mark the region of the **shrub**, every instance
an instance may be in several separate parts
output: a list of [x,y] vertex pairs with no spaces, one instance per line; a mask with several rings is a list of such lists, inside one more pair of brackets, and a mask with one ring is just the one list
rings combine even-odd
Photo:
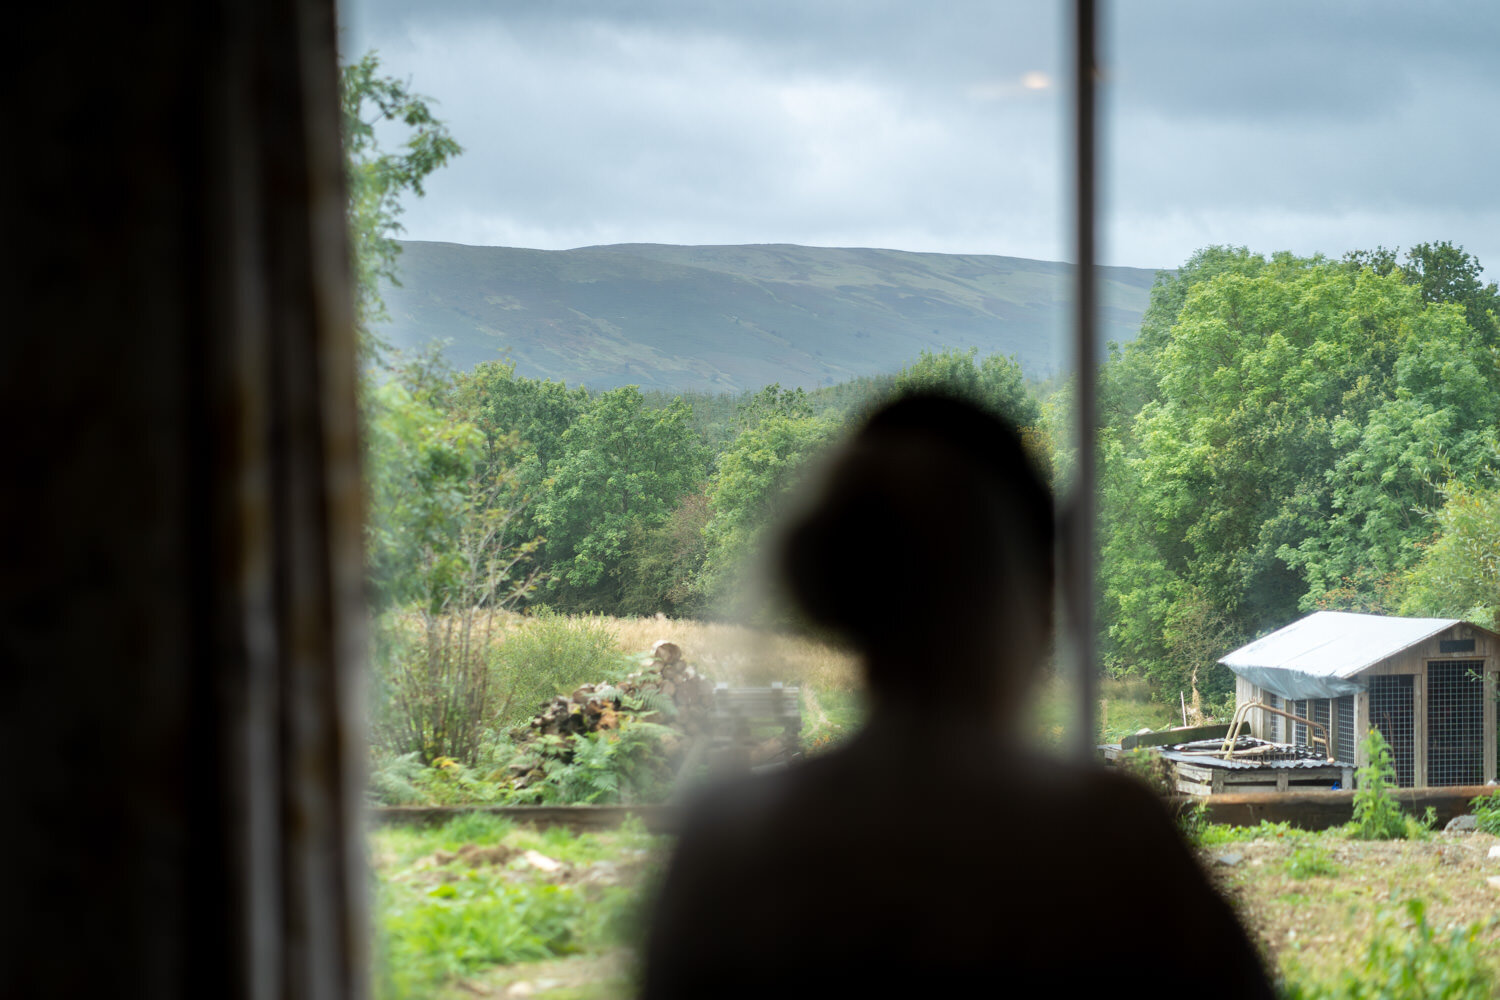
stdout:
[[494,715],[498,692],[493,682],[490,660],[494,634],[500,629],[495,609],[477,608],[445,615],[417,607],[404,612],[389,611],[375,622],[372,727],[375,741],[393,754],[416,753],[426,764],[444,756],[473,764],[478,759]]
[[1476,798],[1471,801],[1471,807],[1476,818],[1477,829],[1482,832],[1500,836],[1500,790]]
[[503,693],[495,714],[495,727],[505,728],[526,723],[543,702],[561,693],[565,693],[584,683],[606,680],[619,671],[622,661],[615,635],[604,619],[590,616],[566,616],[542,608],[499,643],[494,656],[498,684]]

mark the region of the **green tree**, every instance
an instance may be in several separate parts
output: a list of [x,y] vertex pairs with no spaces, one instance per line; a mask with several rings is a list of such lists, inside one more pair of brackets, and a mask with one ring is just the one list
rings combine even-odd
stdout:
[[720,457],[706,493],[712,516],[703,529],[706,550],[700,582],[704,594],[721,597],[763,539],[765,530],[784,516],[791,492],[810,460],[831,443],[838,427],[831,422],[812,417],[804,407],[762,410],[762,419],[743,430]]
[[375,609],[414,603],[431,608],[442,605],[460,570],[457,540],[474,505],[471,486],[482,451],[482,436],[472,424],[456,421],[396,379],[374,388],[368,395],[366,483],[368,492],[367,547]]
[[549,592],[563,602],[602,602],[598,610],[612,610],[619,597],[619,571],[634,526],[652,528],[664,521],[681,499],[704,480],[708,454],[691,429],[689,408],[681,399],[662,409],[648,409],[638,387],[628,386],[599,394],[561,437],[563,453],[549,468],[549,484],[536,512],[537,523],[547,536],[547,561],[554,581]]
[[890,394],[899,395],[914,392],[948,392],[987,407],[1019,427],[1032,427],[1040,421],[1040,406],[1027,387],[1018,362],[1013,358],[991,355],[979,361],[976,347],[966,351],[948,350],[936,353],[924,350],[916,361],[902,369],[893,380]]
[[[1284,624],[1302,609],[1326,605],[1391,611],[1392,583],[1418,558],[1426,529],[1421,512],[1436,506],[1443,481],[1471,482],[1494,452],[1500,413],[1500,374],[1485,338],[1477,335],[1461,302],[1437,300],[1387,251],[1354,254],[1338,263],[1279,254],[1267,259],[1236,250],[1212,247],[1157,283],[1140,342],[1114,351],[1101,380],[1101,621],[1108,630],[1100,648],[1114,670],[1143,670],[1168,694],[1187,686],[1180,646],[1185,625],[1204,621],[1205,605],[1226,616],[1221,638],[1226,646]],[[1473,293],[1471,283],[1434,283],[1440,295]]]
[[1403,594],[1400,610],[1407,615],[1460,618],[1500,631],[1500,483],[1492,479],[1489,488],[1452,483],[1444,488],[1445,503],[1435,516],[1438,532],[1423,548],[1421,556],[1401,582]]
[[1472,482],[1500,447],[1497,431],[1500,419],[1500,374],[1474,335],[1457,303],[1424,307],[1412,314],[1382,397],[1360,421],[1358,413],[1338,415],[1329,430],[1337,456],[1326,475],[1332,511],[1321,528],[1281,554],[1290,566],[1301,570],[1307,588],[1300,603],[1305,610],[1322,605],[1325,593],[1355,584],[1351,597],[1375,610],[1394,611],[1375,599],[1384,582],[1406,570],[1418,558],[1425,512],[1437,509],[1444,481]]
[[1407,279],[1419,287],[1424,301],[1431,303],[1453,303],[1462,307],[1469,325],[1488,344],[1495,345],[1500,329],[1496,317],[1500,312],[1500,291],[1495,283],[1484,284],[1481,277],[1484,272],[1476,258],[1448,241],[1415,245],[1408,251],[1405,271]]
[[564,383],[516,376],[514,364],[507,362],[484,362],[470,372],[455,374],[454,400],[485,437],[484,469],[513,478],[520,502],[520,511],[510,526],[510,544],[544,534],[536,519],[538,504],[546,492],[551,471],[564,451],[563,436],[589,405],[588,392],[582,388],[569,389]]
[[737,430],[741,431],[772,417],[797,419],[811,417],[813,413],[812,404],[806,392],[802,388],[783,389],[779,383],[774,383],[748,395],[736,406],[734,417]]
[[375,737],[396,753],[417,752],[425,762],[444,756],[475,762],[485,734],[494,723],[500,697],[491,660],[499,613],[525,596],[537,580],[532,563],[537,541],[507,542],[522,499],[514,481],[503,469],[485,467],[485,435],[452,404],[451,384],[429,356],[403,365],[390,380],[371,389],[366,398],[368,457],[367,465],[369,556],[374,623],[373,722]]
[[[394,237],[400,232],[401,199],[408,193],[422,197],[426,178],[463,150],[431,111],[432,99],[411,92],[410,83],[380,74],[378,57],[373,51],[341,69],[341,100],[349,223],[356,293],[356,321],[362,352],[368,360],[381,348],[370,327],[386,316],[378,288],[383,280],[398,284],[396,263],[400,248]],[[406,135],[393,150],[382,146],[378,130],[384,122],[405,127]]]
[[685,494],[665,520],[656,525],[632,524],[626,544],[627,557],[620,568],[621,591],[618,609],[621,614],[648,615],[660,613],[673,617],[700,618],[714,611],[701,585],[700,574],[708,550],[704,531],[711,514],[707,493],[697,490]]

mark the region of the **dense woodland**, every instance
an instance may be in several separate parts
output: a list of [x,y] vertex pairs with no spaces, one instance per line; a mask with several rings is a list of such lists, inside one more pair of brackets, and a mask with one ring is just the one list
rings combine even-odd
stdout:
[[[1099,639],[1108,671],[1145,676],[1164,700],[1196,687],[1209,705],[1227,697],[1230,678],[1212,662],[1226,650],[1317,608],[1460,617],[1496,628],[1500,598],[1500,293],[1463,249],[1441,241],[1398,251],[1355,249],[1339,260],[1211,246],[1157,279],[1138,339],[1115,347],[1101,369]],[[922,354],[897,373],[807,392],[775,385],[739,396],[645,394],[631,386],[601,392],[525,377],[500,358],[467,371],[447,370],[436,353],[401,358],[365,334],[370,586],[377,616],[422,615],[430,633],[446,614],[500,608],[682,617],[747,616],[778,625],[774,609],[738,601],[748,568],[813,460],[879,399],[914,389],[941,388],[973,398],[1015,420],[1056,483],[1068,477],[1070,382],[1029,383],[1015,360],[960,351]],[[345,70],[352,203],[363,323],[379,316],[378,280],[395,275],[398,199],[460,149],[422,103],[367,58]],[[372,123],[383,116],[406,122],[412,138],[394,153],[377,147]]]

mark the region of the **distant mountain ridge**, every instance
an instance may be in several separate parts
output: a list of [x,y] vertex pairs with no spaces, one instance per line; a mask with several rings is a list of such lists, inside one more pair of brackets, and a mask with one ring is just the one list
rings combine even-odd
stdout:
[[[1071,288],[1069,265],[1007,257],[784,245],[706,246],[627,244],[552,251],[404,241],[399,266],[401,284],[382,291],[391,317],[379,332],[394,345],[407,350],[445,339],[448,362],[464,369],[482,361],[510,358],[521,375],[556,379],[600,389],[629,384],[664,390],[742,391],[773,383],[811,388],[859,376],[894,372],[923,351],[950,347],[1017,356],[1027,374],[1046,376],[1065,362]],[[1145,268],[1102,268],[1101,338],[1124,342],[1135,338],[1156,272]]]

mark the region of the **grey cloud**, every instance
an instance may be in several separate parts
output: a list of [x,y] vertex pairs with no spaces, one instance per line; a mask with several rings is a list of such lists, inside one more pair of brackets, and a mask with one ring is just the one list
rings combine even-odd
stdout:
[[[890,2],[441,3],[409,8],[390,0],[369,0],[352,11],[350,48],[380,48],[386,66],[434,97],[468,152],[440,175],[405,217],[412,237],[561,247],[596,241],[797,242],[1061,257],[1066,249],[1066,108],[1059,90],[1025,92],[1023,72],[1065,75],[1063,3],[964,2],[929,6]],[[1493,222],[1500,210],[1490,167],[1500,148],[1489,110],[1500,103],[1500,72],[1493,57],[1500,6],[1371,2],[1223,4],[1133,0],[1106,7],[1106,203],[1111,263],[1171,267],[1207,241],[1338,254],[1353,246],[1452,238],[1485,259],[1500,260]]]

